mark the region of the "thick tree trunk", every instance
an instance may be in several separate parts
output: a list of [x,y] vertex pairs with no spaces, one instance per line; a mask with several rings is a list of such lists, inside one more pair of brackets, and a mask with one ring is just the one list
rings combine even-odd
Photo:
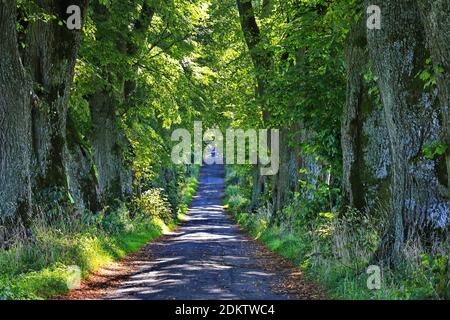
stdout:
[[276,217],[283,208],[286,202],[289,192],[289,146],[288,142],[289,136],[289,131],[286,129],[282,129],[280,132],[280,139],[281,143],[279,151],[280,159],[280,165],[278,174],[274,177],[272,187],[272,195],[273,211]]
[[442,178],[438,172],[439,161],[425,159],[422,155],[422,146],[438,139],[441,133],[438,111],[432,94],[424,92],[422,81],[416,76],[422,69],[429,54],[425,49],[425,37],[416,0],[398,0],[382,1],[366,1],[366,5],[379,5],[382,12],[382,30],[368,30],[368,46],[381,93],[389,136],[392,159],[392,198],[390,202],[391,226],[390,238],[386,243],[386,248],[380,250],[381,255],[389,262],[394,263],[398,261],[402,244],[406,239],[420,234],[424,225],[431,221],[438,226],[443,222],[447,223],[449,208],[447,200],[442,195]]
[[262,14],[263,18],[265,17],[269,17],[271,14],[273,9],[274,3],[274,1],[272,0],[263,0],[262,7]]
[[367,45],[365,19],[355,25],[348,37],[345,53],[347,69],[347,101],[343,111],[343,117],[341,135],[341,142],[343,154],[343,186],[344,198],[349,205],[363,211],[373,212],[374,209],[384,208],[391,202],[388,188],[390,182],[389,178],[390,160],[391,156],[388,148],[389,140],[385,118],[383,111],[378,108],[373,98],[369,93],[369,86],[363,76],[369,69],[369,60],[367,54]]
[[[155,11],[145,0],[138,19],[133,24],[133,29],[128,33],[126,46],[122,46],[127,49],[122,53],[129,56],[130,59],[133,59],[135,55],[139,54],[137,46],[133,43],[133,39],[138,38],[145,38],[154,16]],[[123,97],[127,110],[136,106],[135,95],[138,88],[137,83],[135,79],[126,79],[123,84]],[[133,176],[133,172],[131,168],[131,164],[126,164],[127,160],[123,158],[123,163],[127,166],[123,168],[122,179],[122,192],[127,196],[132,193]],[[121,136],[125,148],[124,153],[133,148],[124,131],[122,131]],[[131,163],[131,160],[127,161]]]
[[260,169],[261,169],[259,165],[254,165],[252,169],[252,197],[249,210],[252,211],[256,210],[260,204],[260,199],[261,195],[264,191],[265,185],[265,177],[260,175]]
[[102,202],[107,204],[114,200],[118,199],[123,200],[132,192],[131,187],[130,174],[128,166],[125,162],[125,155],[128,145],[122,129],[116,113],[116,106],[119,102],[106,92],[99,91],[92,95],[89,99],[90,110],[92,122],[92,136],[91,141],[94,151],[94,157],[98,175],[99,186]]
[[[450,1],[446,0],[418,0],[422,16],[426,31],[427,44],[432,56],[433,64],[443,69],[437,76],[438,95],[441,106],[441,111],[444,130],[444,139],[448,147],[446,156],[447,176],[447,188],[450,188]],[[450,192],[447,196],[450,197]]]
[[68,184],[70,193],[75,203],[75,207],[82,210],[86,209],[92,212],[97,212],[101,210],[100,199],[100,193],[94,167],[94,161],[86,144],[81,137],[72,118],[68,114],[67,123],[67,142],[66,159],[67,159],[66,166],[68,178]]
[[[282,129],[280,133],[280,168],[278,173],[273,182],[273,201],[275,218],[276,220],[279,212],[291,199],[293,194],[299,190],[299,172],[302,163],[301,136],[301,128],[304,126],[298,121],[288,128]],[[290,72],[297,74],[301,73],[304,66],[305,50],[304,48],[297,48],[296,53],[296,63],[290,63]],[[284,63],[288,63],[288,53],[283,58]],[[265,5],[270,6],[271,1],[267,1]]]
[[[44,188],[57,187],[65,188],[67,183],[64,159],[65,149],[65,126],[67,105],[81,33],[79,30],[71,31],[65,26],[61,26],[54,20],[48,22],[38,21],[31,23],[27,30],[26,46],[23,52],[23,65],[19,54],[16,30],[16,1],[11,1],[1,3],[1,74],[4,78],[1,82],[2,95],[1,108],[2,112],[1,161],[1,184],[0,198],[1,216],[13,219],[20,216],[25,224],[29,224],[31,201],[31,190],[39,191]],[[65,20],[67,7],[74,4],[80,6],[84,15],[87,9],[87,0],[69,1],[43,0],[36,3],[47,13],[55,16],[59,20]],[[31,167],[36,168],[38,173],[32,176]]]
[[[118,80],[121,91],[120,96],[104,88],[100,89],[89,98],[90,109],[93,126],[92,143],[94,150],[94,157],[98,174],[98,179],[102,201],[105,205],[116,199],[125,200],[132,192],[133,173],[127,156],[131,147],[125,132],[122,121],[117,109],[121,104],[129,108],[134,107],[133,96],[137,87],[134,79],[124,79],[122,75],[118,74]],[[137,53],[137,48],[131,40],[135,37],[143,37],[150,25],[155,11],[145,2],[144,3],[139,18],[133,22],[132,29],[128,31],[128,35],[125,39],[121,34],[117,33],[115,46],[120,53],[131,57]],[[103,22],[108,19],[109,14],[107,9],[100,5],[95,8],[98,18]],[[99,37],[110,37],[104,33],[114,31],[107,29],[99,32]]]
[[300,143],[297,142],[300,140],[294,133],[299,133],[299,128],[295,126],[289,129],[282,129],[280,132],[280,147],[279,151],[280,157],[280,166],[278,174],[274,177],[272,194],[275,218],[279,216],[279,212],[287,205],[292,198],[293,194],[298,191],[299,181],[299,173],[301,162],[301,156]]
[[[309,187],[303,190],[302,197],[308,199],[314,199],[315,196],[313,191],[317,190],[320,180],[324,180],[322,176],[323,168],[322,164],[317,160],[317,156],[312,153],[308,153],[301,149],[301,168],[303,172],[300,176],[300,179],[306,182]],[[313,131],[305,127],[305,125],[301,121],[299,130],[300,134],[300,144],[306,144],[311,141],[315,138],[316,132]]]
[[0,225],[21,222],[28,225],[31,211],[31,185],[30,180],[31,172],[30,168],[31,150],[31,118],[30,113],[31,109],[30,98],[31,87],[20,59],[17,42],[16,25],[16,1],[9,0],[0,2],[0,126]]
[[67,108],[73,77],[74,68],[82,34],[82,30],[69,30],[66,25],[59,25],[58,21],[67,19],[67,8],[72,5],[76,5],[81,8],[83,21],[87,10],[87,0],[69,0],[65,1],[57,0],[39,0],[38,4],[46,13],[56,16],[57,20],[46,22],[39,20],[30,25],[27,35],[24,57],[24,65],[31,76],[36,97],[32,113],[33,157],[35,175],[33,181],[34,192],[38,193],[43,190],[61,189],[67,191],[66,160],[66,126]]
[[[118,46],[125,49],[122,53],[127,55],[132,59],[138,52],[138,48],[133,41],[134,38],[144,38],[150,26],[154,16],[154,10],[145,0],[139,17],[133,24],[133,29],[129,33],[127,39],[126,45],[120,45]],[[124,98],[126,102],[127,108],[131,108],[134,105],[133,100],[133,96],[135,93],[137,88],[137,84],[135,79],[127,79],[124,83]]]

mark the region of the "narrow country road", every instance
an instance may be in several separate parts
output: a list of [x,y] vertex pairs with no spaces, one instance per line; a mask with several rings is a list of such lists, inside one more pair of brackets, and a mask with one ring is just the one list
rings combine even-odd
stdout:
[[252,240],[246,238],[225,212],[223,206],[224,182],[223,166],[205,166],[202,171],[198,193],[191,206],[186,222],[174,233],[150,246],[155,258],[143,264],[141,269],[123,282],[107,299],[142,299],[147,300],[180,299],[248,299],[262,300],[267,299],[287,299],[293,297],[274,292],[273,287],[282,280],[282,273],[267,271],[264,267],[266,262],[259,259],[268,259],[258,255],[258,245]]

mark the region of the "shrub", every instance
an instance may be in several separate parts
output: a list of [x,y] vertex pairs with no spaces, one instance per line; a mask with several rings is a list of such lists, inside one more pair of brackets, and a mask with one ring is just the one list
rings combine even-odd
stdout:
[[226,202],[230,211],[234,213],[239,212],[248,206],[249,202],[249,200],[242,195],[242,191],[240,190],[239,186],[235,185],[231,185],[226,188],[225,192]]
[[[376,264],[375,254],[379,247],[386,229],[388,212],[381,208],[370,214],[349,208],[343,212],[333,211],[323,213],[320,209],[327,208],[324,202],[296,197],[278,214],[279,218],[274,221],[270,204],[259,208],[256,212],[249,213],[244,210],[246,199],[242,197],[245,192],[240,185],[227,185],[225,201],[230,212],[234,214],[239,224],[249,231],[251,235],[265,243],[268,248],[293,261],[304,270],[305,274],[325,286],[333,297],[344,299],[448,299],[450,292],[450,258],[448,241],[443,241],[431,248],[417,241],[408,243],[402,247],[402,264],[393,269],[379,263],[382,270],[382,288],[378,290],[368,290],[366,271],[369,265]],[[234,177],[228,181],[235,181]]]
[[125,232],[133,232],[135,227],[131,218],[129,210],[126,205],[127,204],[121,203],[117,209],[110,213],[104,215],[100,218],[101,224],[102,229],[111,234],[115,234]]
[[164,193],[164,190],[159,188],[154,188],[147,191],[140,197],[134,200],[134,203],[140,212],[144,214],[155,218],[159,218],[167,224],[172,223],[174,219],[174,215],[169,202],[167,198]]

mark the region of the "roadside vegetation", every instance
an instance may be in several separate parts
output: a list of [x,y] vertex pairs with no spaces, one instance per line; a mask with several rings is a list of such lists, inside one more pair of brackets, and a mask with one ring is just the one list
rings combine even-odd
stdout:
[[427,249],[417,243],[411,243],[402,250],[403,261],[395,270],[385,266],[382,270],[381,288],[373,290],[369,289],[367,283],[369,275],[366,273],[369,266],[378,263],[372,259],[380,243],[384,230],[384,221],[376,220],[355,210],[343,213],[335,212],[321,212],[312,201],[294,204],[284,209],[285,218],[273,224],[271,207],[262,207],[255,212],[247,211],[249,202],[248,190],[231,182],[236,178],[236,171],[229,167],[228,171],[225,202],[227,209],[237,222],[254,238],[262,242],[271,250],[293,261],[311,280],[319,283],[329,292],[330,296],[336,299],[449,299],[447,268],[448,254],[448,243],[434,249],[437,254],[433,256],[427,253]]
[[[272,249],[294,260],[312,277],[325,284],[337,298],[448,299],[450,295],[450,44],[450,1],[444,0],[71,0],[70,7],[79,9],[71,16],[68,1],[54,0],[0,0],[0,298],[46,298],[63,291],[68,265],[79,265],[84,276],[101,265],[135,250],[176,222],[177,213],[185,211],[193,191],[195,171],[190,163],[198,157],[198,152],[175,162],[177,151],[195,149],[201,139],[193,123],[201,122],[204,130],[239,129],[246,140],[239,143],[250,151],[258,146],[259,158],[253,153],[228,173],[227,201],[229,209],[248,230]],[[367,268],[373,264],[384,272],[381,290],[367,291]],[[279,156],[279,168],[269,176],[263,174],[266,163],[261,151],[268,151],[271,157]],[[258,130],[279,132],[279,145],[251,135]],[[177,128],[189,132],[194,139],[175,141]],[[79,28],[68,23],[77,17]]]
[[0,251],[0,299],[47,299],[67,293],[74,276],[72,267],[75,266],[80,269],[82,278],[86,278],[92,272],[130,253],[136,252],[153,239],[158,238],[166,231],[173,228],[182,220],[195,193],[198,181],[199,167],[194,167],[190,176],[181,184],[178,196],[180,200],[178,208],[172,208],[162,189],[151,189],[138,198],[128,203],[121,202],[117,204],[115,209],[106,208],[103,212],[96,214],[88,212],[57,213],[62,219],[52,220],[50,216],[43,216],[36,220],[31,230],[31,240],[27,241],[18,235],[7,250]]

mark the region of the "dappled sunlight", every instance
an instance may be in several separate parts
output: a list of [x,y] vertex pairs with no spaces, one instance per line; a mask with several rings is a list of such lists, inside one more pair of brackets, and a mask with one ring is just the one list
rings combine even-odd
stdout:
[[278,276],[272,272],[265,271],[254,254],[249,239],[243,236],[224,211],[222,204],[224,183],[223,174],[223,168],[219,166],[204,167],[201,175],[198,196],[193,202],[185,220],[185,224],[169,237],[152,245],[156,255],[154,259],[142,266],[141,270],[125,282],[122,287],[108,298],[113,299],[269,299],[278,299],[283,298],[272,292],[271,285]]

